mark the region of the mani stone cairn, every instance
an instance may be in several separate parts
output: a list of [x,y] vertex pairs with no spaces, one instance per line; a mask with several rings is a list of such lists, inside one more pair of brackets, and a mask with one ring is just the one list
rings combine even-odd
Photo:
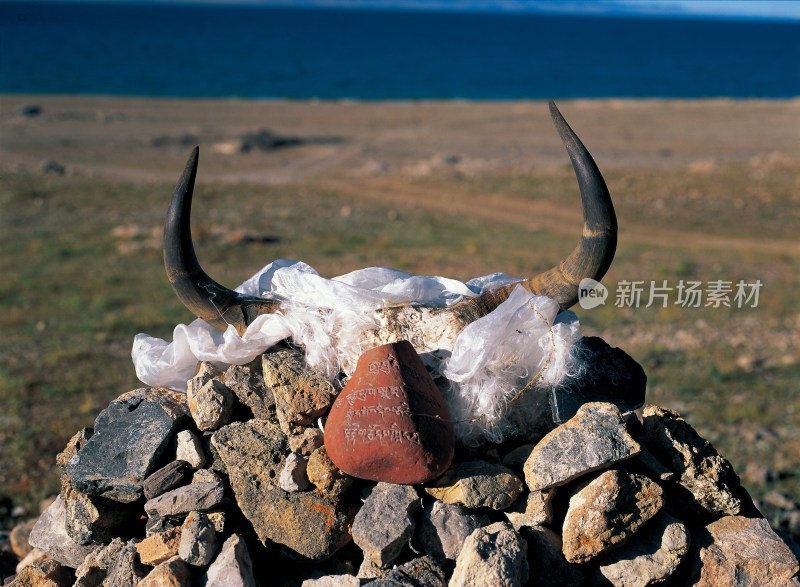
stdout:
[[11,542],[20,560],[16,575],[3,583],[19,586],[279,586],[461,587],[614,585],[799,586],[797,556],[758,512],[729,463],[676,412],[654,406],[631,410],[631,396],[644,397],[644,376],[621,379],[589,367],[592,378],[553,395],[536,416],[550,421],[504,443],[467,447],[453,443],[453,430],[439,393],[411,348],[401,343],[368,352],[343,390],[306,365],[302,351],[287,345],[273,347],[252,363],[221,370],[203,363],[184,394],[164,388],[141,388],[121,395],[98,415],[93,429],[79,430],[56,459],[61,472],[61,493],[38,519],[13,529]]

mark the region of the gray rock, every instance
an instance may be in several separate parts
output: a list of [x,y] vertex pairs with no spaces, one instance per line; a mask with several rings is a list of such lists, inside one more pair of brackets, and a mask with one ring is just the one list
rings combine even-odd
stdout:
[[440,477],[426,486],[426,492],[436,498],[447,503],[460,503],[470,508],[487,507],[497,510],[501,510],[511,506],[523,491],[523,485],[519,478],[508,468],[498,464],[485,461],[456,462]]
[[342,471],[333,463],[328,454],[325,446],[321,446],[312,452],[308,460],[306,473],[310,482],[323,492],[338,496],[351,486],[355,479]]
[[503,512],[507,519],[511,523],[515,530],[519,531],[521,527],[531,527],[545,525],[549,525],[553,522],[554,512],[553,504],[555,499],[556,490],[553,488],[543,491],[533,491],[520,498],[510,507]]
[[245,365],[232,365],[224,373],[221,378],[222,383],[234,393],[240,402],[249,408],[256,419],[275,420],[275,401],[271,390],[265,385],[262,368],[262,360],[260,356],[253,361]]
[[100,547],[93,545],[83,545],[76,542],[68,535],[66,528],[66,508],[63,498],[59,495],[56,499],[41,515],[34,526],[29,537],[29,542],[32,547],[42,550],[52,558],[64,565],[73,568],[79,567],[86,557]]
[[188,462],[181,460],[175,460],[149,475],[142,483],[143,491],[145,498],[149,500],[162,494],[182,484],[191,468]]
[[140,564],[137,560],[136,543],[135,539],[123,544],[123,547],[117,552],[108,570],[106,579],[103,584],[104,587],[135,587],[147,573],[149,569]]
[[163,517],[184,515],[194,510],[202,511],[211,509],[221,504],[224,496],[222,483],[215,482],[213,483],[196,483],[174,489],[146,502],[144,508],[148,515],[157,515]]
[[446,587],[447,583],[444,569],[431,557],[421,557],[398,566],[374,580],[367,582],[363,587]]
[[239,535],[233,534],[225,541],[219,554],[200,580],[200,587],[255,587],[256,583],[253,574],[252,563],[246,545]]
[[307,462],[299,455],[295,453],[291,453],[285,460],[283,469],[280,474],[279,479],[279,484],[282,490],[289,492],[304,491],[309,487],[309,482],[306,474]]
[[660,514],[647,525],[644,529],[625,544],[611,553],[602,562],[600,569],[601,574],[616,587],[643,587],[662,582],[674,573],[685,558],[689,550],[690,540],[689,531],[680,521],[666,514]]
[[476,530],[468,537],[456,561],[456,566],[448,587],[519,587],[526,584],[529,572],[527,558],[527,543],[507,522],[499,522]]
[[278,421],[282,430],[288,434],[299,432],[302,428],[312,426],[316,418],[323,416],[330,408],[336,396],[336,392],[333,386],[323,373],[306,365],[304,354],[301,350],[276,347],[268,351],[262,357],[264,383],[270,388],[274,396]]
[[230,422],[234,403],[234,395],[225,385],[213,378],[198,389],[190,387],[187,392],[188,404],[194,422],[201,431],[216,430]]
[[424,551],[435,558],[452,560],[456,559],[467,537],[471,535],[473,531],[490,523],[488,516],[478,513],[472,513],[464,506],[460,504],[448,504],[436,500],[431,507],[424,509],[419,523],[417,527],[417,537]]
[[177,527],[181,525],[181,521],[176,517],[162,517],[157,514],[149,514],[148,517],[145,528],[146,536],[151,536]]
[[370,559],[365,557],[357,572],[357,578],[363,580],[368,580],[377,578],[383,575],[385,571]]
[[142,483],[169,444],[175,430],[186,418],[188,414],[184,395],[165,388],[143,388],[126,393],[119,397],[100,413],[95,422],[93,435],[80,450],[66,465],[65,471],[74,488],[81,493],[96,495],[123,502],[134,502],[142,496]]
[[739,480],[730,463],[716,452],[713,446],[699,435],[678,413],[655,406],[646,406],[643,413],[643,423],[645,431],[645,442],[657,458],[677,474],[677,482],[692,495],[691,504],[700,510],[717,516],[738,514],[741,509],[741,502],[737,495]]
[[[212,443],[216,448],[228,471],[230,483],[241,511],[251,523],[262,543],[276,542],[282,544],[301,556],[312,561],[325,560],[350,541],[349,529],[354,513],[346,504],[334,496],[317,492],[286,493],[277,484],[288,453],[288,444],[285,436],[278,427],[264,420],[252,420],[245,423],[235,422],[217,431],[212,438]],[[308,532],[307,528],[315,528],[315,532]]]
[[184,461],[188,463],[192,469],[200,469],[205,465],[206,461],[201,441],[189,430],[182,430],[177,435],[177,440],[176,459]]
[[352,528],[353,541],[364,551],[364,556],[380,567],[385,567],[396,559],[413,534],[416,523],[413,515],[421,506],[421,501],[413,486],[379,483],[373,489],[356,516]]
[[96,587],[102,584],[108,575],[108,571],[113,565],[115,561],[127,547],[127,543],[119,538],[115,538],[106,546],[88,555],[80,566],[75,571],[76,580],[73,587]]
[[213,524],[205,513],[195,511],[189,513],[182,526],[178,555],[189,564],[198,567],[206,567],[216,554],[219,545]]
[[582,487],[571,497],[562,528],[563,551],[568,562],[583,563],[622,544],[660,511],[664,504],[662,488],[647,477],[618,470],[611,470],[603,473]]
[[587,473],[608,467],[615,463],[634,456],[640,452],[640,446],[627,432],[621,413],[615,405],[604,403],[588,403],[581,407],[574,417],[549,433],[537,444],[524,466],[526,482],[531,492],[565,484]]
[[534,585],[538,587],[581,587],[590,583],[585,583],[584,574],[580,566],[568,563],[564,557],[562,550],[562,541],[560,536],[548,528],[541,526],[528,527],[521,527],[520,533],[528,545],[529,585]]
[[700,587],[714,587],[724,585],[735,585],[739,587],[786,586],[797,585],[797,574],[800,569],[798,561],[789,548],[771,528],[766,520],[759,518],[747,518],[740,516],[726,516],[712,523],[694,537],[700,550],[693,563],[693,585]]

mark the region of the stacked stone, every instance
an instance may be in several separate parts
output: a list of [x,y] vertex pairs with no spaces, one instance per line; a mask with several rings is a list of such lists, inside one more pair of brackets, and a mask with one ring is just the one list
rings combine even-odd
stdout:
[[527,445],[488,445],[478,449],[459,448],[449,469],[431,482],[411,486],[352,478],[337,468],[329,457],[317,421],[329,412],[338,390],[319,373],[307,367],[300,350],[278,346],[250,364],[221,371],[204,363],[183,395],[164,388],[139,389],[118,397],[98,416],[93,430],[79,431],[56,460],[62,472],[61,493],[20,542],[30,549],[12,585],[87,586],[167,585],[388,586],[450,587],[547,585],[798,585],[798,559],[755,509],[731,466],[675,412],[649,405],[641,412],[623,412],[611,402],[584,403],[573,417]]

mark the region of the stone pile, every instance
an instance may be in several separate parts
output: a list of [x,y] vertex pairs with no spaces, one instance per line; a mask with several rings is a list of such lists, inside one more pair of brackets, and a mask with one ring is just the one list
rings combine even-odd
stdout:
[[94,428],[79,430],[56,460],[61,472],[61,493],[39,518],[16,531],[16,553],[22,557],[13,586],[250,586],[490,586],[799,585],[797,556],[758,513],[729,463],[677,413],[654,406],[625,414],[611,401],[584,403],[570,419],[530,442],[457,449],[451,466],[433,481],[412,486],[356,479],[339,470],[328,455],[319,422],[330,410],[339,389],[305,365],[299,349],[275,347],[251,364],[221,370],[204,363],[184,394],[163,388],[136,389],[117,398],[97,417]]

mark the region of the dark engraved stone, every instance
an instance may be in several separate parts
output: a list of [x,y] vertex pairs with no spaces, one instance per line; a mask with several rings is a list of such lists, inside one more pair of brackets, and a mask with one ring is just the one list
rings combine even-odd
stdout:
[[455,446],[454,432],[444,400],[417,353],[409,342],[402,341],[370,349],[360,357],[355,372],[332,406],[325,427],[325,445],[332,462],[344,472],[358,478],[400,484],[416,484],[434,479],[450,466]]
[[581,406],[590,402],[603,402],[615,404],[623,413],[643,407],[647,378],[643,368],[625,352],[618,348],[612,347],[599,337],[583,337],[576,345],[576,350],[582,369],[576,377],[569,378],[551,391],[550,403],[554,423],[563,423],[573,417]]
[[143,489],[145,498],[149,500],[162,494],[180,485],[191,470],[189,463],[182,460],[177,460],[170,463],[148,476],[143,483]]

